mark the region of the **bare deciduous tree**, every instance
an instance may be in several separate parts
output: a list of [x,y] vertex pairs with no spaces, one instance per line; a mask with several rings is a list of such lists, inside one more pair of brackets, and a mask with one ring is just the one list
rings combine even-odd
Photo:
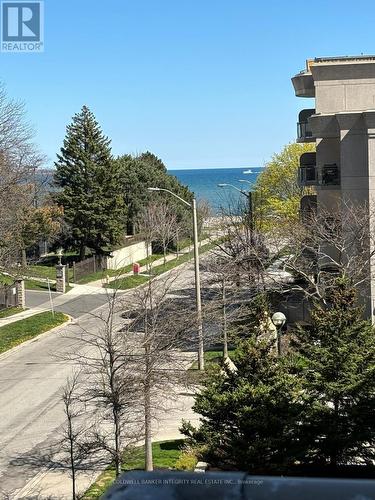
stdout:
[[139,348],[134,352],[134,359],[136,363],[137,382],[142,394],[141,401],[144,417],[145,449],[145,470],[153,470],[152,445],[153,424],[160,416],[167,403],[177,398],[182,385],[187,383],[186,369],[192,358],[185,350],[193,345],[192,338],[194,321],[192,311],[187,310],[185,303],[186,299],[176,303],[176,299],[172,300],[168,298],[175,287],[178,275],[174,272],[162,277],[149,280],[147,285],[135,291],[131,305],[131,316],[132,320],[125,328],[126,336],[137,335]]
[[165,201],[150,203],[143,211],[141,215],[140,228],[141,232],[144,236],[147,242],[154,242],[160,245],[162,249],[164,258],[164,265],[166,262],[167,249],[176,238],[178,230],[178,226],[177,217]]
[[62,398],[66,422],[62,434],[60,443],[61,447],[59,451],[68,457],[67,461],[70,471],[72,482],[72,496],[73,500],[79,498],[77,492],[76,483],[77,469],[91,453],[90,437],[89,439],[90,428],[85,417],[85,406],[82,402],[79,394],[80,372],[75,372],[67,381],[62,394]]
[[108,293],[108,309],[102,313],[93,317],[96,324],[94,329],[81,331],[79,338],[84,347],[75,355],[70,358],[81,366],[85,381],[82,385],[81,399],[92,413],[94,418],[91,434],[91,447],[109,455],[115,466],[116,476],[121,473],[122,455],[125,449],[135,444],[141,436],[141,429],[139,417],[139,388],[136,382],[133,357],[134,340],[121,331],[121,321],[118,314],[117,305],[117,295]]
[[24,209],[34,205],[36,185],[35,173],[45,159],[39,152],[33,142],[34,133],[32,127],[26,122],[25,108],[23,103],[9,99],[3,85],[0,85],[0,196],[1,200],[0,213],[0,266],[7,268],[17,260],[20,249],[19,245],[20,225],[20,215]]
[[279,235],[273,231],[275,249],[282,257],[282,269],[289,272],[294,279],[286,288],[302,292],[309,298],[325,302],[327,291],[335,282],[338,276],[349,278],[352,285],[360,290],[374,277],[375,233],[371,221],[375,215],[375,207],[348,203],[343,203],[331,210],[320,208],[319,213],[313,212],[298,223],[292,223],[288,228],[284,227]]

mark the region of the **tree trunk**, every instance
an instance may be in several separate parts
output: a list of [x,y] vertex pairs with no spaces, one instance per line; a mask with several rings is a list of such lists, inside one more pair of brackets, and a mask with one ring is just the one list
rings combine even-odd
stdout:
[[153,471],[153,465],[152,442],[152,427],[151,404],[151,390],[149,378],[150,374],[148,356],[149,358],[149,348],[147,345],[145,348],[146,352],[145,375],[145,425],[145,471]]
[[[152,265],[150,261],[150,253],[149,249],[151,244],[152,244],[150,240],[147,237],[146,240],[146,272],[150,274]],[[152,247],[151,249],[151,254],[152,252]]]
[[21,265],[24,270],[27,266],[27,265],[26,249],[22,248],[21,253]]
[[80,255],[80,261],[83,261],[85,258],[86,248],[84,244],[81,244],[80,247],[80,252],[79,257]]
[[226,290],[225,279],[223,279],[222,284],[222,297],[223,319],[223,353],[224,359],[228,357],[228,345],[227,330],[227,326],[226,305]]
[[69,428],[70,448],[70,456],[72,480],[72,500],[76,500],[77,497],[76,492],[76,473],[75,468],[74,451],[74,447],[72,427],[71,421],[69,419]]
[[[336,400],[334,400],[334,432],[336,436],[338,431],[338,427],[339,409],[339,402]],[[330,460],[330,465],[336,467],[338,462],[338,453],[337,446],[334,447],[336,448],[331,451]]]
[[119,477],[121,473],[121,458],[120,437],[120,433],[119,416],[115,408],[113,411],[115,427],[115,467],[116,477]]

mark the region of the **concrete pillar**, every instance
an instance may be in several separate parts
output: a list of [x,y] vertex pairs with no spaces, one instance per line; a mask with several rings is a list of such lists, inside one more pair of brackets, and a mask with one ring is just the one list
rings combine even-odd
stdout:
[[24,280],[16,280],[16,289],[17,303],[17,307],[20,307],[24,309],[26,307],[25,290]]
[[[342,210],[353,210],[358,207],[359,212],[365,210],[364,217],[369,214],[369,208],[372,203],[372,196],[370,184],[371,180],[370,172],[371,166],[374,162],[375,143],[368,133],[368,125],[364,119],[363,113],[353,113],[341,113],[336,115],[340,128],[341,150],[341,178]],[[358,287],[360,300],[365,308],[365,317],[374,320],[373,313],[373,301],[374,287],[373,274],[374,270],[371,255],[373,251],[371,237],[367,241],[363,241],[362,245],[368,245],[369,259],[363,272],[363,283]],[[348,240],[352,241],[354,228],[350,224],[347,228],[344,224],[343,235],[348,234]],[[358,222],[361,228],[363,223],[368,224],[368,234],[370,235],[373,223],[370,219]],[[351,245],[355,253],[355,246]]]
[[369,215],[369,228],[370,260],[370,268],[369,272],[370,278],[370,283],[371,303],[370,301],[372,323],[375,324],[375,258],[374,254],[375,250],[375,176],[375,114],[373,111],[364,113],[366,127],[367,129],[367,145],[368,181],[368,193]]
[[65,273],[66,275],[66,269],[64,265],[56,265],[56,291],[61,293],[65,293],[66,289],[66,278]]

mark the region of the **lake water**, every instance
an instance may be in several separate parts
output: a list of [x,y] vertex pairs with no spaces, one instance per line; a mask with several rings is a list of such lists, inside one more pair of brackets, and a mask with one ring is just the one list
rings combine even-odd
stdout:
[[234,206],[238,205],[238,201],[242,199],[246,202],[245,197],[240,193],[231,187],[222,188],[217,185],[221,183],[231,184],[239,189],[247,191],[251,188],[250,184],[238,182],[242,179],[254,183],[257,177],[263,169],[254,167],[252,168],[221,168],[174,170],[167,171],[176,177],[193,192],[198,200],[204,200],[208,202],[215,213],[218,213],[222,207]]
[[[175,176],[194,193],[197,199],[207,201],[211,207],[214,213],[219,213],[222,207],[227,208],[230,204],[232,209],[238,206],[238,202],[242,199],[246,202],[245,197],[231,187],[221,188],[217,184],[224,183],[231,184],[240,189],[247,191],[251,188],[251,184],[238,182],[241,179],[254,183],[262,168],[253,167],[251,168],[221,168],[199,169],[188,169],[168,170],[169,173]],[[54,190],[55,188],[52,184],[52,180],[53,170],[46,170],[39,173],[41,179],[49,181],[44,188]]]

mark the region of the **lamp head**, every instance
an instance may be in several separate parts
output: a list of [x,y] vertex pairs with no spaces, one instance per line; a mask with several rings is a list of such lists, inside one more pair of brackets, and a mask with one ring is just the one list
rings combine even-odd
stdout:
[[217,185],[219,186],[217,187],[225,187],[229,185],[225,183],[221,183]]
[[148,187],[148,189],[147,187],[148,191],[160,191],[160,188],[156,187]]
[[277,312],[275,313],[274,313],[271,319],[272,319],[273,324],[277,327],[281,327],[285,324],[286,320],[286,316],[281,312]]

